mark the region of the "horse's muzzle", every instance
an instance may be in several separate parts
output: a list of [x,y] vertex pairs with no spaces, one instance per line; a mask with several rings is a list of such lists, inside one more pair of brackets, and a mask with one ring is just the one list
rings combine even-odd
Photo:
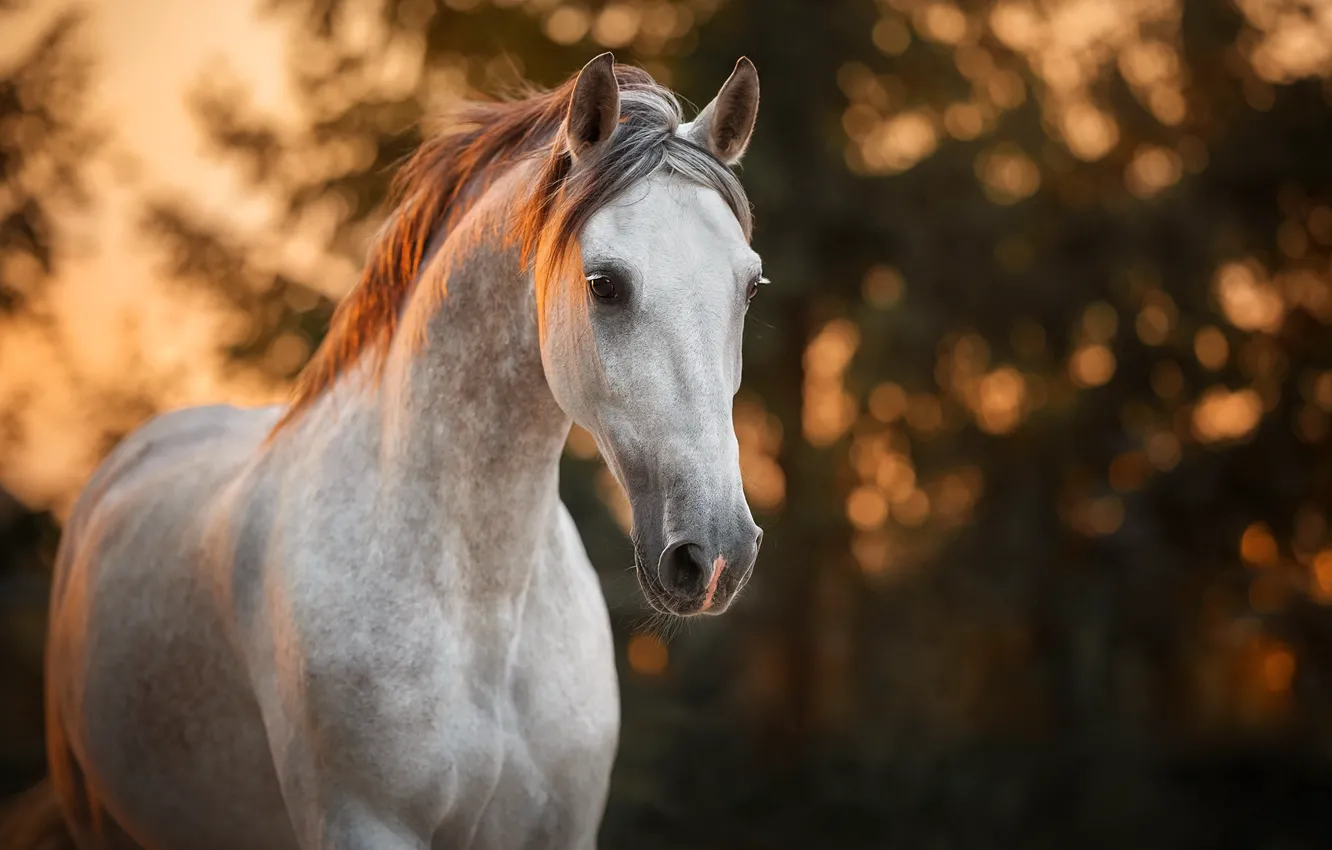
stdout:
[[725,541],[713,539],[706,542],[690,539],[675,540],[662,548],[655,565],[641,557],[637,563],[638,573],[645,595],[654,608],[675,616],[723,613],[751,575],[762,540],[762,531],[746,517],[740,528]]

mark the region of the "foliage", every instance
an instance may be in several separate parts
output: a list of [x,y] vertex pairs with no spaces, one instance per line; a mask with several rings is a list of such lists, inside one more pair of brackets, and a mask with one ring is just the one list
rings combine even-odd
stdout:
[[[13,312],[28,304],[36,287],[53,272],[60,206],[85,204],[87,199],[80,165],[97,143],[98,135],[79,119],[89,68],[86,58],[71,45],[81,17],[75,12],[67,12],[54,20],[27,50],[0,74],[0,211],[0,314]],[[18,7],[16,3],[0,5],[0,20]]]

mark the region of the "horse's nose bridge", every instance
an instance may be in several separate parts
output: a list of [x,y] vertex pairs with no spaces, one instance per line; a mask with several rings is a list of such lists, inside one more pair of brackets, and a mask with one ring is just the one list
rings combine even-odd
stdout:
[[701,308],[671,311],[660,316],[662,348],[666,354],[668,380],[679,403],[695,405],[730,395],[728,365],[733,360],[729,325],[712,319],[723,311],[718,308]]
[[[665,525],[670,535],[690,538],[706,548],[715,548],[750,533],[751,529],[756,529],[744,495],[738,462],[726,451],[713,451],[707,458],[693,452],[692,461],[678,467],[666,476],[664,491]],[[724,553],[712,552],[713,556]]]

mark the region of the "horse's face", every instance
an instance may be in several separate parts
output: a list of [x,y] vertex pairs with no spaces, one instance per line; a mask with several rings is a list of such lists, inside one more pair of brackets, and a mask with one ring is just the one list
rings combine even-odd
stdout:
[[[661,170],[594,214],[579,237],[582,267],[544,306],[543,361],[556,398],[577,423],[591,432],[632,504],[636,566],[641,586],[654,607],[676,615],[723,612],[751,574],[762,536],[744,499],[732,413],[733,398],[741,383],[742,337],[747,309],[763,283],[760,258],[749,246],[737,218],[717,191]],[[751,92],[748,115],[725,115],[718,110],[727,88],[708,111],[714,132],[734,132],[736,121],[743,124],[739,147],[712,149],[728,164],[737,159],[752,126],[758,90]],[[698,120],[680,132],[706,132]]]
[[731,404],[741,380],[741,345],[746,310],[762,276],[759,258],[749,247],[733,214],[715,191],[661,174],[593,217],[581,238],[587,325],[569,341],[582,372],[595,379],[579,386],[570,405],[579,423],[592,432],[630,500],[633,510],[638,577],[650,602],[672,613],[721,612],[747,578],[756,557],[760,535],[743,496]]

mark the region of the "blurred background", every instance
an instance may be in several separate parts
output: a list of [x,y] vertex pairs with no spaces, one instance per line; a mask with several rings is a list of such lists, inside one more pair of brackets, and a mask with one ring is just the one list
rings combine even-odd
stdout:
[[1332,0],[97,0],[0,0],[0,795],[17,792],[42,775],[41,664],[48,571],[66,511],[100,456],[142,420],[160,410],[223,399],[248,405],[281,400],[355,278],[394,164],[420,141],[420,126],[461,98],[506,90],[520,79],[553,86],[606,48],[705,105],[742,53],[756,61],[764,85],[759,127],[742,173],[758,215],[755,242],[773,282],[751,309],[736,420],[748,493],[767,540],[750,590],[726,617],[664,628],[650,618],[630,572],[626,502],[584,433],[570,435],[562,486],[612,604],[625,719],[601,845],[610,848],[1311,848],[1332,846],[1332,328]]

